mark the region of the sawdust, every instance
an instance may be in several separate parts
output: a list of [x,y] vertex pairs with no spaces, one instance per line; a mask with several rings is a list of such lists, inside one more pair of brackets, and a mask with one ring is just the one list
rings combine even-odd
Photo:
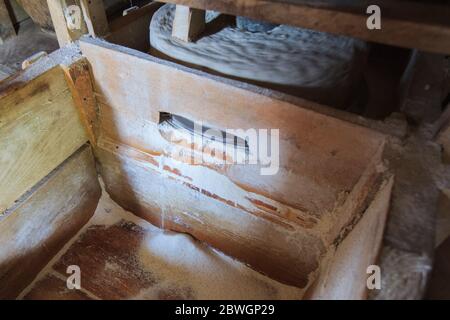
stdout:
[[[281,284],[259,273],[187,235],[164,231],[128,212],[112,201],[108,194],[104,190],[96,212],[89,222],[52,260],[41,272],[29,287],[22,292],[21,298],[27,295],[41,279],[45,278],[49,274],[54,274],[53,266],[91,226],[109,226],[129,222],[137,225],[144,230],[145,235],[138,251],[131,253],[136,256],[137,266],[152,275],[157,281],[130,299],[251,299],[302,299],[305,290]],[[107,262],[104,267],[109,270],[115,270],[119,267],[112,262]],[[93,298],[97,298],[91,293],[87,292]]]

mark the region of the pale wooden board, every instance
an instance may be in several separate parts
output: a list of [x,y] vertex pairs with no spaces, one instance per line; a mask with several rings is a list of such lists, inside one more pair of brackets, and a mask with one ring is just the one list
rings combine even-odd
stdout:
[[[60,47],[63,47],[74,41],[78,40],[82,35],[87,34],[91,31],[95,32],[93,21],[88,19],[85,19],[80,5],[80,0],[66,0],[63,2],[60,0],[46,0],[49,8],[52,21],[58,40]],[[72,5],[76,6],[80,9],[81,17],[81,23],[78,29],[72,28],[74,29],[69,29],[65,15],[65,10]],[[91,14],[90,7],[85,6],[83,11],[87,14]],[[104,16],[103,19],[99,16],[99,25],[101,25],[101,21],[104,21]],[[104,27],[98,29],[103,31]],[[92,7],[96,7],[95,3]],[[89,22],[89,25],[86,23]]]
[[76,234],[95,212],[101,191],[90,146],[85,145],[35,187],[27,196],[20,200],[17,207],[0,220],[0,241],[1,245],[0,256],[0,299],[15,298],[33,279],[38,273],[61,248],[68,240]]
[[96,145],[96,136],[98,132],[98,123],[97,114],[98,112],[93,89],[93,81],[89,70],[89,66],[85,58],[80,59],[67,66],[62,66],[66,76],[67,82],[70,88],[74,102],[78,109],[79,114],[87,133],[88,137],[92,144]]
[[245,211],[214,199],[209,196],[199,192],[191,187],[173,179],[167,179],[156,171],[149,168],[145,162],[98,148],[94,152],[99,163],[98,167],[106,186],[106,190],[117,203],[127,210],[134,213],[155,225],[178,232],[189,233],[199,240],[204,241],[228,255],[248,264],[253,268],[283,283],[303,287],[308,283],[307,275],[318,267],[319,255],[324,253],[324,247],[320,239],[305,231],[298,230],[294,231],[287,230],[265,220],[259,219]]
[[[232,0],[161,0],[165,2],[177,4],[205,10],[213,10],[228,14],[244,16],[260,20],[283,24],[288,24],[309,29],[350,36],[369,41],[439,53],[450,53],[450,25],[449,20],[450,8],[444,5],[436,6],[424,4],[413,4],[406,2],[399,3],[394,9],[391,5],[392,1],[385,1],[380,4],[382,15],[382,30],[369,30],[366,25],[367,19],[366,10],[369,3],[365,5],[358,5],[357,8],[349,11],[331,6],[315,7],[311,1],[307,4],[295,1],[245,0],[247,1]],[[385,16],[384,13],[392,13],[393,9],[401,15]],[[422,17],[432,17],[427,19]]]
[[7,89],[0,99],[0,168],[0,214],[13,205],[15,201],[84,144],[88,139],[75,107],[63,72],[60,67],[56,67],[27,83],[22,83],[20,89],[11,88]]
[[385,225],[388,214],[391,195],[394,179],[391,177],[380,189],[375,198],[361,219],[352,231],[336,249],[334,252],[329,253],[331,261],[322,268],[321,273],[315,284],[309,290],[305,298],[310,299],[335,300],[354,300],[367,298],[367,279],[372,274],[367,274],[367,268],[372,265],[377,265],[378,256],[381,248]]
[[153,2],[137,10],[131,12],[125,16],[120,17],[114,20],[110,24],[110,33],[105,38],[107,41],[127,47],[145,52],[149,50],[150,46],[149,35],[149,27],[153,14],[160,8],[162,4],[157,2]]
[[73,35],[68,31],[67,25],[64,14],[64,8],[60,0],[47,0],[52,22],[57,36],[60,47],[62,47],[73,41]]
[[[94,40],[83,39],[81,43],[82,51],[91,65],[96,99],[98,103],[96,142],[96,150],[106,186],[115,201],[152,222],[161,226],[161,206],[174,210],[174,216],[167,219],[165,227],[189,233],[282,282],[305,287],[308,274],[316,269],[322,249],[335,241],[341,241],[343,228],[352,222],[355,215],[362,214],[383,169],[378,167],[386,138],[382,134],[282,101],[232,85],[234,83],[172,64],[166,64],[150,56]],[[177,143],[168,143],[158,130],[159,111],[174,113],[215,128],[280,128],[281,169],[275,176],[260,176],[258,166],[217,165],[207,162],[192,167],[184,158],[175,158],[165,151]],[[94,110],[86,110],[86,114],[92,114]],[[278,234],[268,234],[271,229]]]
[[90,35],[95,37],[99,37],[108,34],[109,30],[109,26],[106,13],[105,8],[103,1],[80,0],[81,7],[83,11],[84,18]]

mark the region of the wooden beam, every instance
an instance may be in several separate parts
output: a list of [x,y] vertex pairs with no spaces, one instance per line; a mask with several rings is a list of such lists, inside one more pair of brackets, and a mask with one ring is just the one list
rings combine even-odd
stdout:
[[0,219],[0,277],[2,285],[0,287],[0,299],[15,299],[59,250],[85,225],[95,212],[101,191],[90,146],[84,145],[59,167],[41,181],[24,197],[17,202],[15,208],[6,215]]
[[0,0],[0,44],[4,42],[6,40],[16,35],[16,32],[10,16],[9,11],[6,5],[5,0]]
[[65,79],[64,74],[60,67],[56,67],[27,83],[23,83],[21,88],[8,90],[0,99],[0,161],[2,169],[0,173],[0,215],[14,204],[16,200],[52,171],[88,140],[74,104],[71,93]]
[[90,35],[94,37],[101,37],[107,35],[109,31],[109,26],[105,9],[103,1],[81,0],[81,6],[86,24]]
[[122,16],[112,21],[110,25],[110,33],[105,37],[107,41],[140,51],[146,52],[150,49],[149,34],[149,28],[152,16],[161,6],[162,4],[157,2],[153,2],[129,13],[125,16]]
[[203,10],[193,9],[186,6],[178,5],[176,7],[175,15],[173,23],[172,35],[173,37],[186,42],[195,41],[205,29],[205,11]]
[[64,11],[65,7],[61,0],[47,0],[51,16],[57,37],[60,47],[62,47],[70,43],[74,40],[72,33],[68,29]]
[[369,30],[366,25],[368,16],[366,10],[369,3],[349,6],[330,4],[323,0],[314,5],[314,1],[288,0],[279,1],[263,0],[252,0],[246,1],[232,0],[161,0],[161,1],[203,10],[213,10],[232,15],[249,17],[255,19],[281,24],[286,24],[326,32],[354,37],[369,41],[439,53],[450,54],[450,8],[445,5],[435,5],[427,3],[411,3],[411,1],[377,1],[381,8],[382,16],[382,30]]

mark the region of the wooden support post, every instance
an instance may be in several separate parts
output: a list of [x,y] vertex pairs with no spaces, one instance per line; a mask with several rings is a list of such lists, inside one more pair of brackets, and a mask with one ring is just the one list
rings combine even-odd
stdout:
[[205,10],[194,9],[186,6],[178,5],[176,7],[175,17],[173,23],[172,35],[173,37],[186,42],[193,41],[204,31],[205,27]]
[[[68,6],[66,2],[62,0],[47,0],[51,16],[60,47],[62,47],[73,41],[77,39],[77,35],[76,28],[68,25],[66,18]],[[81,25],[79,29],[81,32]],[[81,14],[81,8],[80,11]]]
[[9,13],[8,9],[6,5],[5,0],[0,0],[0,44],[4,42],[7,39],[11,37],[16,35],[16,32]]
[[78,40],[83,34],[89,34],[94,37],[103,36],[107,35],[109,31],[109,28],[105,9],[102,1],[82,0],[47,0],[53,22],[60,46],[64,46],[71,42]]
[[109,32],[109,27],[106,13],[103,1],[81,0],[81,6],[86,24],[90,35],[94,37],[103,36],[107,35]]

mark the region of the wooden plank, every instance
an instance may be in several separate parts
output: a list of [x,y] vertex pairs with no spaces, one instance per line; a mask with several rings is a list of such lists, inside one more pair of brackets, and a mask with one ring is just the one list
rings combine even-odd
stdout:
[[205,19],[205,11],[203,10],[193,9],[185,6],[177,5],[176,8],[175,15],[173,23],[172,36],[173,37],[186,42],[195,41],[205,29],[206,24]]
[[[47,0],[53,24],[58,40],[60,47],[62,47],[70,43],[79,39],[83,35],[88,33],[89,31],[85,21],[79,0]],[[79,14],[75,15],[79,21],[78,25],[69,26],[68,20],[69,14],[69,8],[75,8]]]
[[[159,226],[191,234],[282,282],[303,287],[308,284],[308,276],[317,267],[324,248],[341,242],[370,202],[383,177],[383,168],[380,164],[386,136],[364,128],[282,101],[236,86],[234,82],[163,62],[150,56],[92,39],[82,39],[81,49],[91,65],[99,111],[96,152],[107,189],[119,204]],[[215,157],[193,165],[189,158],[181,155],[191,149],[188,140],[173,141],[164,136],[179,133],[161,131],[160,112],[169,112],[220,130],[227,128],[280,128],[280,169],[273,177],[260,175],[260,165],[222,165]],[[203,155],[202,148],[196,147],[194,156]],[[226,157],[235,157],[227,152]]]
[[[301,299],[304,290],[283,285],[260,274],[238,262],[197,241],[188,235],[171,232],[164,232],[147,222],[126,211],[110,199],[109,195],[103,193],[94,216],[80,233],[65,246],[39,276],[42,281],[36,281],[21,294],[25,299],[54,298],[65,299],[71,296],[75,299],[84,298],[83,294],[93,299],[112,300],[188,300],[219,299],[227,300]],[[72,264],[80,267],[82,278],[80,291],[70,291],[64,287],[68,275],[66,271]],[[48,281],[54,277],[64,280],[60,285],[55,281]]]
[[374,200],[360,221],[352,231],[335,250],[332,250],[327,258],[328,262],[323,265],[319,276],[314,285],[310,287],[305,297],[307,299],[336,300],[346,300],[367,299],[367,288],[366,281],[370,274],[367,274],[367,268],[372,265],[377,265],[378,256],[381,248],[385,223],[388,215],[391,193],[393,186],[394,179],[390,178],[379,190]]
[[381,7],[382,17],[382,30],[369,30],[366,25],[367,19],[366,10],[369,3],[365,5],[350,6],[351,11],[338,5],[326,5],[322,0],[317,6],[311,1],[282,1],[260,0],[243,1],[215,0],[162,0],[162,1],[204,10],[215,10],[227,14],[245,16],[274,23],[285,24],[326,32],[350,36],[369,41],[439,53],[450,54],[450,7],[443,5],[413,4],[409,1],[394,1],[398,4],[392,4],[392,1],[376,2]]
[[149,28],[152,16],[161,6],[162,4],[157,2],[153,2],[124,16],[120,17],[111,22],[110,27],[110,34],[105,37],[107,41],[144,52],[148,51],[150,47],[149,36]]
[[313,234],[299,230],[289,230],[265,220],[257,219],[252,215],[241,209],[233,207],[225,203],[212,198],[206,194],[200,193],[193,187],[176,181],[172,179],[166,179],[156,171],[150,170],[145,162],[141,161],[105,150],[101,148],[96,148],[96,157],[99,161],[99,170],[105,182],[106,190],[117,203],[127,210],[132,212],[155,225],[178,232],[189,233],[199,240],[204,241],[228,255],[234,257],[278,281],[303,288],[308,284],[308,274],[317,269],[320,255],[324,253],[324,247],[322,241]]
[[[163,154],[161,143],[165,143],[159,132],[159,112],[163,111],[183,116],[213,128],[282,128],[280,135],[280,148],[285,154],[280,160],[280,172],[275,176],[260,176],[259,166],[245,166],[245,175],[240,166],[216,169],[222,174],[226,174],[236,184],[249,191],[267,195],[280,202],[306,212],[325,211],[334,207],[339,192],[352,189],[356,184],[369,164],[384,144],[384,136],[370,130],[357,126],[275,99],[230,85],[227,81],[222,82],[196,73],[164,64],[148,55],[136,56],[130,53],[113,50],[111,46],[85,39],[81,44],[82,51],[92,66],[100,112],[100,134],[119,144],[124,144],[148,153],[158,155]],[[114,77],[113,74],[122,74],[120,78]],[[302,182],[309,187],[303,189]],[[320,171],[326,167],[328,171]]]
[[90,35],[94,37],[98,37],[105,36],[109,31],[109,26],[105,9],[103,1],[80,0],[83,13],[86,24]]
[[0,97],[0,163],[2,169],[0,173],[0,214],[12,206],[16,200],[48,174],[88,140],[79,117],[63,72],[60,67],[56,67],[25,84],[20,88],[7,90],[5,95]]
[[[138,261],[139,250],[145,241],[146,230],[131,222],[123,220],[111,226],[97,225],[90,226],[59,260],[54,264],[53,269],[60,275],[65,276],[67,267],[71,265],[78,265],[83,273],[82,289],[87,291],[93,296],[105,300],[129,300],[137,297],[148,288],[155,285],[157,281],[154,274]],[[108,264],[116,267],[107,269]]]
[[77,233],[93,214],[96,208],[101,191],[90,146],[85,145],[48,176],[39,182],[31,192],[21,199],[13,210],[0,220],[0,242],[2,246],[0,253],[0,299],[14,299],[33,279],[38,273],[62,247],[67,241]]
[[9,13],[8,9],[6,5],[5,0],[0,0],[0,44],[6,40],[16,35],[16,32]]
[[47,0],[16,0],[18,3],[26,12],[33,21],[35,23],[41,27],[47,30],[53,30],[53,25],[49,9],[47,4]]
[[40,280],[32,290],[22,299],[25,300],[37,300],[41,301],[46,300],[71,300],[69,301],[78,300],[94,300],[91,298],[81,290],[68,290],[65,278],[64,280],[57,276],[52,274],[48,274],[44,279]]
[[73,37],[71,33],[67,27],[67,24],[64,13],[64,6],[60,0],[47,0],[48,5],[52,21],[58,40],[60,47],[62,47],[73,41]]
[[77,107],[81,119],[83,123],[90,141],[94,146],[96,143],[96,137],[98,134],[98,109],[94,93],[92,79],[89,66],[86,59],[83,58],[67,66],[62,66],[65,73],[67,82],[70,88],[74,102]]

